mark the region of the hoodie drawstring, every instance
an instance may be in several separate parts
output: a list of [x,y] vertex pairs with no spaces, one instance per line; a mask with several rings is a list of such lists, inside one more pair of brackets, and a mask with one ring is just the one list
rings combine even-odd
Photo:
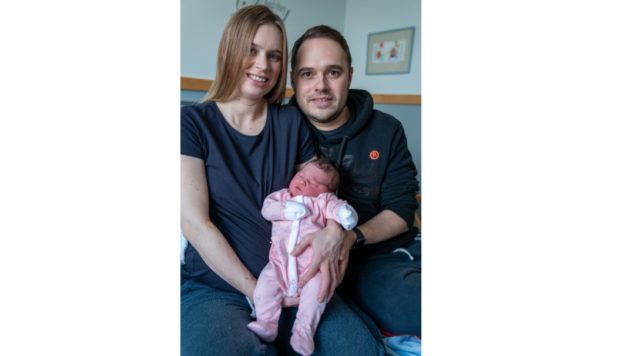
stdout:
[[[341,172],[341,166],[345,148],[346,144],[349,139],[349,137],[347,136],[343,136],[342,139],[339,149],[336,164],[337,169]],[[339,188],[338,188],[334,194],[338,195]]]
[[342,139],[339,150],[336,163],[338,168],[339,169],[340,169],[344,152],[344,148],[345,150],[346,143],[349,139],[349,137],[347,136],[343,136]]

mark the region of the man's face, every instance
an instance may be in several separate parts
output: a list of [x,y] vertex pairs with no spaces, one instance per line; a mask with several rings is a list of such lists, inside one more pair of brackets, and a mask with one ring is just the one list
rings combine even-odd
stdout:
[[337,42],[326,38],[313,38],[305,41],[299,49],[297,56],[297,66],[292,70],[293,85],[298,106],[306,115],[314,126],[321,130],[329,131],[338,128],[348,120],[348,111],[345,107],[348,93],[348,89],[351,82],[352,69],[348,66],[346,54]]

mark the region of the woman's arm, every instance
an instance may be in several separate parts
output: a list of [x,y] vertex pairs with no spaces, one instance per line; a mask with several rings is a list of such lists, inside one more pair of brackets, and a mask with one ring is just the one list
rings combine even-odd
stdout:
[[228,242],[216,226],[211,222],[209,214],[209,201],[208,188],[203,160],[192,156],[181,155],[181,227],[184,235],[187,239],[198,252],[207,265],[219,276],[231,285],[251,299],[256,285],[256,279],[243,264]]

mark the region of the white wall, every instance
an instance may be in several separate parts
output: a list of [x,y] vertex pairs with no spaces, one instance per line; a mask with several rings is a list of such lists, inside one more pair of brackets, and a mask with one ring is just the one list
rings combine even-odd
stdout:
[[299,0],[238,1],[234,0],[181,0],[181,75],[214,80],[215,74],[217,50],[220,38],[226,24],[230,17],[237,10],[237,3],[274,3],[289,10],[285,23],[290,51],[295,40],[307,29],[318,24],[326,24],[344,33],[346,0],[315,0],[311,1]]
[[217,50],[222,32],[230,16],[236,9],[236,2],[229,0],[181,0],[181,34],[180,38],[181,54],[181,75],[214,80],[215,74]]
[[[346,4],[344,35],[349,44],[353,59],[354,74],[352,84],[352,88],[363,88],[373,93],[408,94],[421,94],[421,0],[348,0]],[[366,75],[366,59],[368,34],[407,27],[415,26],[411,70],[409,74],[378,75]]]

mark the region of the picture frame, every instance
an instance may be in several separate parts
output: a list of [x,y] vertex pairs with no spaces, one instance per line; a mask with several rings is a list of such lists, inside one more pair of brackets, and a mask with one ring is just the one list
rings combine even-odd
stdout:
[[413,47],[413,42],[415,27],[407,27],[387,31],[372,33],[368,34],[366,73],[368,75],[399,74],[406,74],[410,72]]

